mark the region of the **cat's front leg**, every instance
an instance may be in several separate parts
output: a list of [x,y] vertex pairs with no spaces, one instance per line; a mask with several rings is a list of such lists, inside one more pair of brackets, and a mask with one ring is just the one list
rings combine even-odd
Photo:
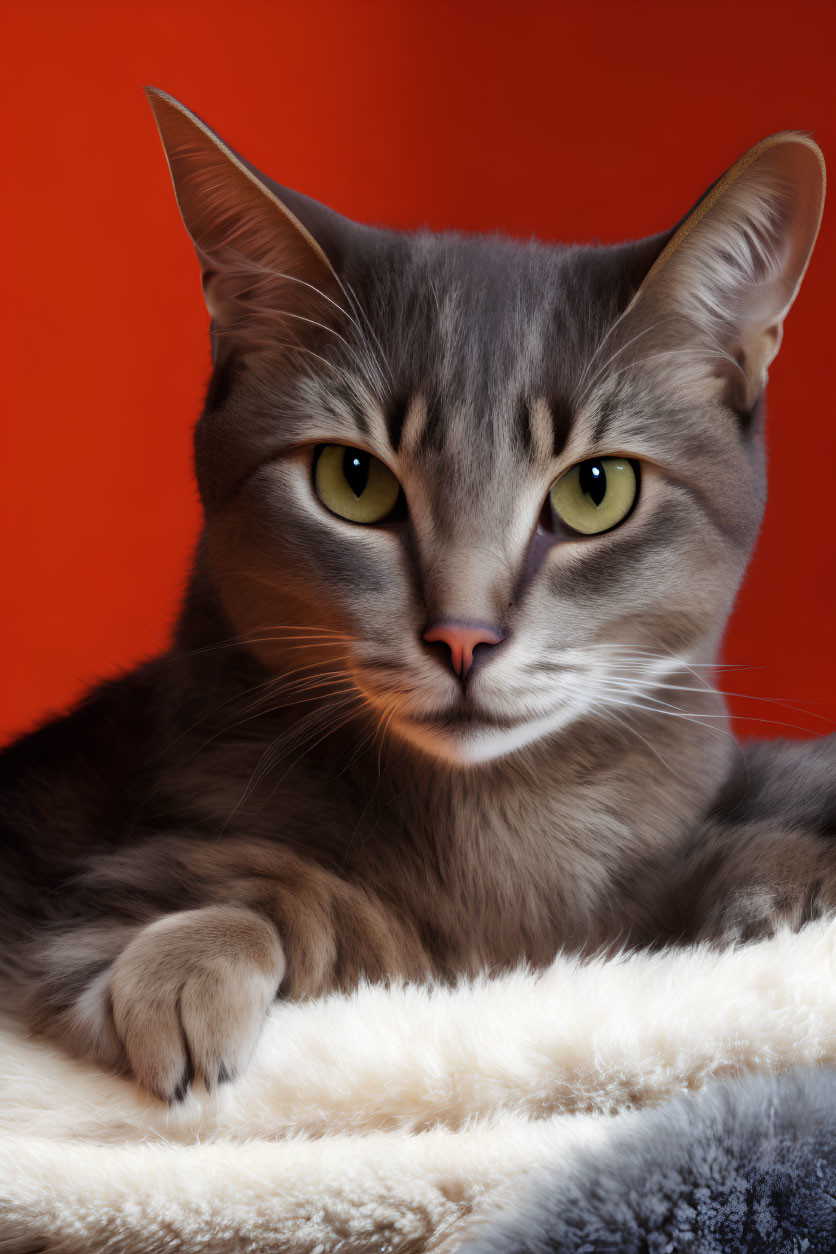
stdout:
[[242,1071],[260,1035],[267,1007],[279,991],[290,997],[315,996],[337,987],[350,988],[362,977],[419,976],[427,972],[430,962],[408,912],[394,910],[368,889],[321,867],[277,843],[242,839],[209,840],[172,835],[146,840],[118,853],[98,858],[72,888],[73,923],[69,921],[35,946],[31,1013],[37,1027],[77,1055],[132,1074],[157,1096],[169,1101],[182,1097],[194,1078],[209,1087]]

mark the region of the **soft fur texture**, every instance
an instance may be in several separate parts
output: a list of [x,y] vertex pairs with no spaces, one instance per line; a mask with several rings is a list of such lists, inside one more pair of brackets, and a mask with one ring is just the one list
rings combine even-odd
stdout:
[[[671,1176],[695,1184],[711,1158],[711,1135],[725,1136],[730,1210],[755,1205],[740,1198],[740,1171],[759,1154],[762,1173],[818,1162],[813,1138],[825,1079],[786,1081],[783,1103],[774,1097],[787,1152],[768,1161],[770,1128],[752,1118],[760,1099],[717,1095],[716,1079],[836,1063],[836,922],[822,922],[722,953],[705,946],[584,961],[562,955],[543,973],[520,971],[478,978],[455,987],[362,986],[356,993],[274,1007],[250,1068],[237,1084],[167,1109],[136,1087],[25,1038],[9,1023],[2,1039],[2,1136],[0,1140],[0,1251],[69,1254],[278,1251],[404,1254],[455,1249],[463,1239],[480,1241],[479,1250],[522,1248],[521,1232],[539,1238],[555,1218],[551,1198],[566,1198],[625,1228],[646,1213],[653,1180],[631,1180],[631,1162],[653,1160],[653,1146],[680,1144],[670,1159]],[[489,1218],[508,1185],[527,1206],[522,1216],[501,1219],[509,1244],[492,1237]],[[620,1212],[590,1185],[595,1163],[603,1164],[623,1196]],[[705,1100],[694,1108],[665,1102],[708,1082]],[[630,1249],[629,1245],[536,1244],[531,1249]],[[527,1186],[520,1173],[549,1168],[546,1201],[541,1174]],[[699,1251],[761,1247],[702,1244]],[[813,1174],[796,1184],[814,1190]]]
[[834,1250],[836,1241],[836,1071],[801,1071],[778,1077],[757,1077],[717,1084],[693,1100],[682,1099],[670,1107],[621,1117],[605,1148],[582,1149],[571,1166],[538,1171],[528,1187],[510,1189],[498,1216],[462,1247],[462,1254],[633,1254],[776,1254]]

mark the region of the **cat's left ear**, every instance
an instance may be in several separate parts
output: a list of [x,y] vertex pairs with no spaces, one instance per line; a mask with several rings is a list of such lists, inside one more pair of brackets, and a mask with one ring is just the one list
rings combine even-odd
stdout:
[[825,195],[825,166],[821,151],[809,137],[793,131],[772,135],[743,155],[706,193],[679,226],[645,278],[627,313],[630,322],[641,321],[648,330],[659,327],[668,345],[684,345],[692,368],[701,360],[707,374],[728,379],[735,407],[749,412],[765,386],[768,366],[780,347],[784,319],[797,294],[818,233]]
[[155,117],[169,165],[180,212],[200,262],[205,302],[211,316],[215,345],[236,342],[257,347],[265,332],[290,346],[297,346],[344,315],[344,295],[338,274],[351,233],[362,229],[321,204],[272,182],[231,149],[191,111],[169,95],[154,88],[145,89]]

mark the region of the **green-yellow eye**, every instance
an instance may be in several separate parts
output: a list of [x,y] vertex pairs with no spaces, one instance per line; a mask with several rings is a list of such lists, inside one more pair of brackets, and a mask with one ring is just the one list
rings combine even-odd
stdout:
[[570,469],[553,485],[550,495],[551,505],[555,515],[572,530],[586,535],[599,534],[615,527],[626,519],[637,500],[639,480],[637,464],[626,458],[615,457],[584,460]]
[[320,500],[331,512],[354,523],[370,524],[382,521],[394,510],[401,489],[397,479],[382,462],[363,450],[335,444],[323,446],[317,457],[314,472],[315,489]]

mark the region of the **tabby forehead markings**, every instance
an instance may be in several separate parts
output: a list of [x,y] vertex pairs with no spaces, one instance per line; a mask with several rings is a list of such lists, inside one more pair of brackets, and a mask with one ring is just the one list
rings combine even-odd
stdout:
[[389,444],[393,452],[397,453],[399,450],[410,402],[408,396],[398,396],[390,406],[386,420]]
[[418,392],[409,397],[405,404],[398,434],[398,445],[395,451],[401,451],[405,454],[415,454],[425,422],[426,408],[425,397]]
[[442,453],[445,447],[446,437],[446,428],[444,408],[440,398],[437,393],[431,392],[426,399],[424,409],[424,422],[419,441],[419,450],[425,453],[431,451]]
[[543,396],[534,397],[528,408],[528,415],[531,429],[532,441],[532,450],[539,461],[551,460],[555,455],[555,447],[557,443],[554,413],[551,403]]
[[[543,461],[559,457],[564,451],[573,426],[573,414],[562,402],[549,400],[543,396],[530,397],[521,394],[507,421],[519,448],[531,461]],[[431,451],[444,452],[449,416],[445,416],[438,400],[429,401],[422,395],[416,394],[410,397],[399,396],[389,407],[385,419],[388,442],[393,452],[410,451],[421,453]],[[486,421],[482,427],[483,437],[493,444],[494,424]]]
[[523,452],[529,456],[533,453],[534,437],[531,422],[531,407],[527,396],[521,396],[518,400],[514,416],[514,424],[518,442]]
[[592,444],[596,447],[602,445],[612,428],[617,417],[618,409],[615,399],[611,396],[606,396],[600,403],[592,430]]
[[573,429],[574,415],[571,406],[558,398],[552,398],[549,403],[552,423],[552,454],[556,459],[563,454]]

